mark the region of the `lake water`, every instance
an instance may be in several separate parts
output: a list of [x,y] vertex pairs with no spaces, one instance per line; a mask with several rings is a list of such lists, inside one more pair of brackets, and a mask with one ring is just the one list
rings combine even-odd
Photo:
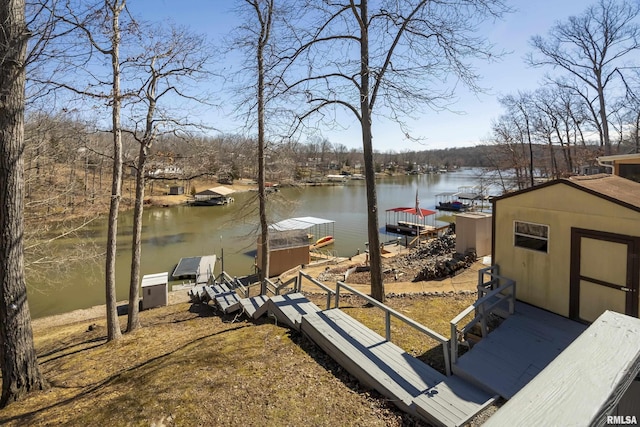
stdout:
[[[215,254],[219,257],[224,249],[224,268],[229,274],[239,276],[253,273],[253,259],[258,231],[256,192],[234,194],[235,203],[225,206],[203,207],[182,206],[145,209],[143,223],[141,275],[166,271],[171,272],[181,257]],[[364,181],[351,181],[344,185],[320,187],[286,188],[270,197],[271,217],[274,222],[290,217],[313,216],[335,221],[334,234],[336,241],[332,248],[341,256],[348,256],[364,250],[367,239],[366,214],[366,194]],[[65,274],[28,283],[28,298],[32,317],[36,318],[104,304],[104,258],[95,261],[74,263]],[[414,207],[417,189],[422,209],[434,209],[437,194],[480,183],[479,170],[469,169],[446,174],[401,176],[384,178],[377,181],[380,228],[385,227],[385,209],[402,206]],[[124,300],[128,299],[128,286],[130,270],[132,212],[120,213],[117,262],[117,299]],[[85,230],[81,239],[66,239],[60,245],[79,245],[92,241],[104,248],[106,235],[106,221],[98,221]],[[398,236],[382,234],[381,240],[386,241]],[[217,263],[215,273],[221,271],[221,262]]]

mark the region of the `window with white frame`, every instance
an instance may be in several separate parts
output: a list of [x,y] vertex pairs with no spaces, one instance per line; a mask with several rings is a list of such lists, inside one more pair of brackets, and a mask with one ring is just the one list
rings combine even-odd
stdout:
[[519,221],[514,221],[514,246],[538,251],[548,253],[548,246],[549,226],[545,225]]

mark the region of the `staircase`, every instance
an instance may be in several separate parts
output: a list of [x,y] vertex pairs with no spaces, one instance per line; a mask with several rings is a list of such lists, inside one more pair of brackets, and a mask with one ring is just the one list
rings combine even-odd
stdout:
[[298,286],[294,286],[294,292],[270,297],[263,295],[242,298],[238,295],[239,287],[233,287],[234,281],[227,281],[192,290],[192,300],[207,303],[211,302],[226,314],[242,310],[249,319],[256,319],[268,313],[277,322],[297,331],[301,331],[362,383],[378,391],[404,411],[437,426],[462,426],[482,410],[495,401],[497,397],[486,392],[459,377],[445,375],[407,353],[402,349],[337,308],[323,310],[300,293]]

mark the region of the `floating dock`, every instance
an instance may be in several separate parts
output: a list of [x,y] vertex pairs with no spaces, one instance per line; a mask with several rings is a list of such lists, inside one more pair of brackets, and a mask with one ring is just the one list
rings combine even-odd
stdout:
[[181,258],[173,272],[171,277],[175,280],[184,279],[194,279],[196,284],[207,283],[210,277],[212,277],[216,261],[216,255],[211,255],[207,256],[201,256]]

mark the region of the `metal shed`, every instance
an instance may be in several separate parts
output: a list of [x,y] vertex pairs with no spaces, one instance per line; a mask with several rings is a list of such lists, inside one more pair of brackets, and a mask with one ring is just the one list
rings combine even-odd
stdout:
[[148,309],[156,307],[165,306],[168,304],[168,272],[143,275],[141,286],[143,295],[143,309]]

